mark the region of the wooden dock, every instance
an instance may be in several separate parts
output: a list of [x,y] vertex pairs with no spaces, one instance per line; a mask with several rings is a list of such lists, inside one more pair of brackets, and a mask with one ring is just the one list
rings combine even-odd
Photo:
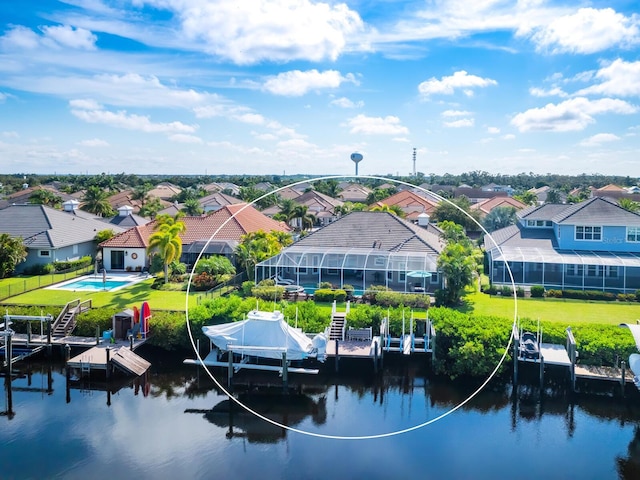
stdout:
[[378,355],[380,355],[380,337],[376,336],[371,340],[350,340],[338,341],[336,352],[336,341],[328,341],[326,349],[326,354],[327,358],[335,358],[337,353],[341,358],[373,358],[375,355],[375,346],[378,345]]
[[106,371],[112,365],[128,373],[139,376],[146,372],[150,366],[150,363],[131,351],[129,347],[121,346],[113,348],[106,345],[104,346],[96,346],[77,355],[67,361],[67,367],[80,369],[81,373],[88,373],[92,370],[102,370]]

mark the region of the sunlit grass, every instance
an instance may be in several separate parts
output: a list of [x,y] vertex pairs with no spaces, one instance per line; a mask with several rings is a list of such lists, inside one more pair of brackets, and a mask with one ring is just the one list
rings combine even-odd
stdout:
[[[41,289],[6,299],[3,303],[6,304],[63,306],[70,301],[78,299],[82,301],[91,299],[93,307],[103,307],[130,308],[145,301],[149,302],[151,308],[171,310],[184,311],[186,304],[186,294],[182,291],[165,291],[150,289],[154,279],[149,279],[124,288],[114,292],[102,291],[91,292],[87,291],[74,291],[47,289]],[[189,300],[189,308],[197,305],[197,297],[202,294],[190,293]]]
[[[636,319],[640,319],[640,303],[626,302],[585,301],[581,300],[544,298],[517,298],[517,316],[522,319],[526,318],[536,320],[556,322],[569,326],[578,323],[618,324],[628,322],[635,323]],[[513,297],[490,296],[482,293],[475,292],[465,295],[465,305],[458,310],[483,315],[498,316],[512,319],[516,308]]]

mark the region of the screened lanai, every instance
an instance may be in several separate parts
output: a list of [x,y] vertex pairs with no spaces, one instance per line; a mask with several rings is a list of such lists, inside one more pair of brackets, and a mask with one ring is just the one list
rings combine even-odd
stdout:
[[441,278],[437,271],[437,257],[429,252],[391,252],[373,248],[345,248],[341,247],[325,248],[298,245],[289,247],[277,255],[256,265],[255,269],[256,281],[272,278],[280,281],[289,281],[302,286],[308,291],[313,291],[321,282],[330,282],[335,288],[341,288],[345,285],[352,285],[357,295],[374,285],[387,287],[395,291],[408,292],[432,292],[439,288]]
[[510,266],[515,285],[543,285],[548,289],[584,289],[626,293],[632,293],[640,289],[640,255],[631,253],[621,253],[586,251],[565,251],[528,247],[503,247],[501,251],[497,248],[492,249],[489,254],[491,281],[495,284],[510,284],[511,280],[505,265],[505,261]]

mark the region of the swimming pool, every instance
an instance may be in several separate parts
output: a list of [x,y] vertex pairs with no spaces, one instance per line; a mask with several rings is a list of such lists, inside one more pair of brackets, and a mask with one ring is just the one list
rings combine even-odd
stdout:
[[141,280],[141,278],[128,276],[126,277],[107,277],[105,282],[100,274],[97,276],[87,276],[78,278],[78,279],[48,287],[52,289],[78,291],[114,291],[133,284]]

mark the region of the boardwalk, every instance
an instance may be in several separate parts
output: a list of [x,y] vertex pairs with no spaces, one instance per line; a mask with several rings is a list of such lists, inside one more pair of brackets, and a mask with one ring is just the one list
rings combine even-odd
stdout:
[[[374,345],[375,345],[377,341],[379,355],[380,346],[380,337],[374,337],[371,341],[351,340],[339,341],[338,353],[341,358],[373,358],[375,353]],[[328,358],[332,358],[336,356],[336,341],[329,341],[327,345],[326,354]]]

